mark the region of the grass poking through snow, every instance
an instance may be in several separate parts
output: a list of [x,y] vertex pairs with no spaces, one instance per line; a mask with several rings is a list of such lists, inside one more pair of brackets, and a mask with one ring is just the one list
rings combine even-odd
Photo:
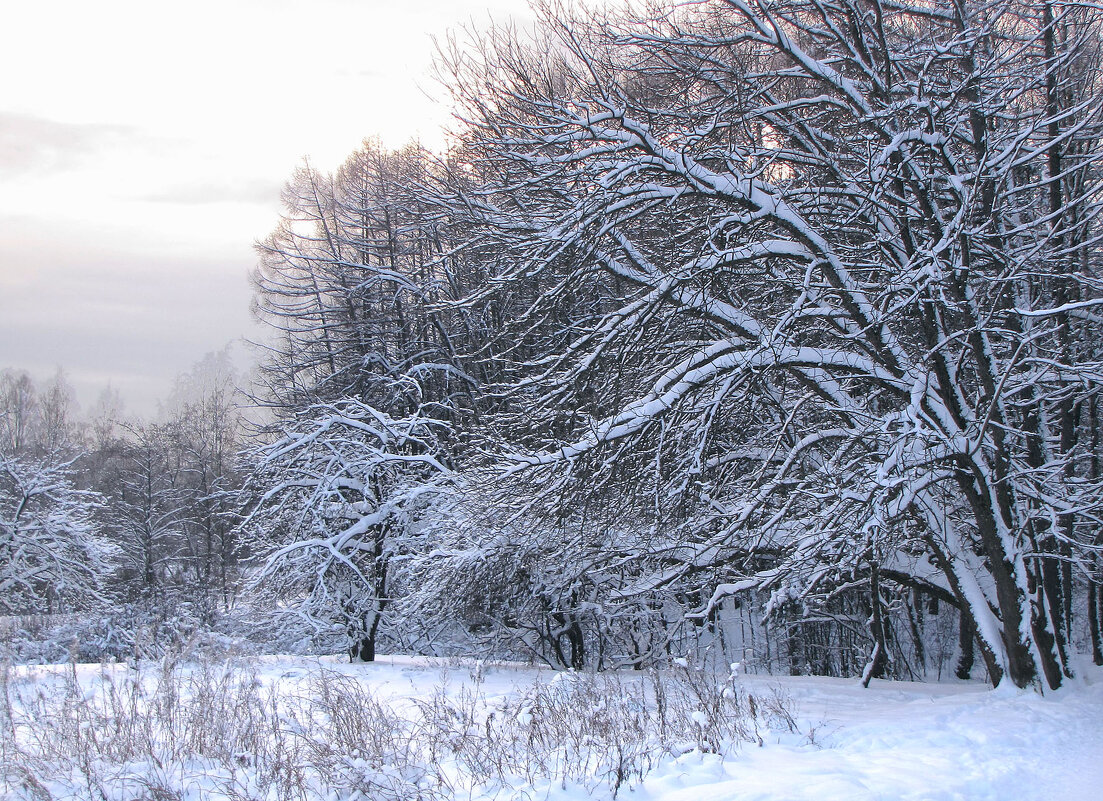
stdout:
[[684,668],[671,673],[625,674],[538,674],[534,682],[508,694],[487,693],[480,665],[458,683],[445,672],[434,686],[404,697],[382,696],[352,671],[317,667],[295,682],[272,681],[248,661],[182,663],[171,655],[157,663],[51,668],[5,668],[0,679],[0,796],[18,799],[86,798],[95,801],[213,798],[262,800],[363,799],[405,801],[482,797],[513,797],[519,788],[577,787],[589,794],[613,795],[640,783],[662,758],[695,750],[724,756],[743,743],[761,743],[769,730],[796,731],[791,702],[777,692],[753,696],[733,677],[725,678]]

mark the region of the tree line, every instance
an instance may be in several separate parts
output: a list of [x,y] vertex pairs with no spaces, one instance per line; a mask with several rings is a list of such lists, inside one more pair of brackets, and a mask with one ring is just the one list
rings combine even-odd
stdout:
[[226,606],[237,583],[240,550],[235,532],[241,476],[238,454],[244,438],[235,375],[227,351],[210,354],[180,378],[156,421],[127,416],[118,392],[108,388],[85,415],[78,414],[74,394],[61,371],[39,387],[27,373],[10,369],[0,372],[0,615],[86,613],[132,606],[135,617],[146,621],[180,604],[190,604],[200,616]]
[[413,147],[390,154],[369,142],[332,176],[304,168],[288,185],[285,220],[261,248],[257,308],[276,331],[267,369],[284,436],[264,453],[268,493],[252,521],[285,521],[288,537],[266,565],[273,574],[305,549],[317,552],[296,597],[324,595],[368,641],[391,598],[401,593],[423,619],[458,616],[472,629],[508,630],[522,643],[575,667],[603,656],[641,664],[664,653],[675,628],[705,622],[749,592],[796,629],[805,619],[867,628],[867,677],[888,669],[893,628],[916,627],[920,609],[941,602],[960,611],[963,655],[975,648],[991,679],[1056,687],[1069,672],[1076,622],[1087,616],[1091,645],[1099,658],[1098,242],[1100,110],[1098,15],[1084,3],[747,2],[732,0],[610,11],[547,4],[530,42],[504,29],[443,48],[441,71],[455,102],[454,146],[442,156]]
[[[332,175],[304,165],[288,182],[280,224],[258,247],[255,311],[269,327],[256,397],[271,419],[247,455],[238,537],[252,555],[248,579],[258,598],[348,640],[354,656],[373,659],[379,638],[428,651],[458,639],[575,667],[644,666],[694,652],[780,652],[788,670],[865,676],[922,674],[948,636],[962,677],[981,667],[993,683],[1056,688],[1072,673],[1078,648],[1102,664],[1100,576],[1100,153],[1103,130],[1099,12],[1088,3],[955,0],[711,0],[602,9],[545,2],[531,33],[495,28],[445,42],[438,67],[455,111],[450,148],[439,154],[414,145],[391,153],[369,139]],[[733,619],[751,622],[734,643]]]

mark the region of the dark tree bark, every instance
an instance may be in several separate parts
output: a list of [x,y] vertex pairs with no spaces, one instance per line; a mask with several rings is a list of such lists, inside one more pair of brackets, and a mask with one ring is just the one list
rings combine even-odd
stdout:
[[886,627],[883,612],[880,590],[879,572],[876,564],[871,564],[870,579],[870,598],[871,604],[870,627],[874,642],[874,648],[863,676],[863,686],[868,688],[870,681],[874,678],[883,678],[888,664],[888,657]]
[[954,673],[960,680],[967,680],[971,678],[971,672],[975,661],[974,650],[975,627],[967,612],[963,610],[960,617],[959,630],[959,659]]
[[1100,630],[1100,612],[1101,600],[1097,582],[1092,578],[1088,579],[1088,618],[1092,650],[1093,662],[1097,665],[1103,665],[1103,641]]

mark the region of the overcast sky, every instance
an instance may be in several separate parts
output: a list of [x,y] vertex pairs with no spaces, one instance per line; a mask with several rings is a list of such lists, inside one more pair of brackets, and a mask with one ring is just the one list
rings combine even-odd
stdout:
[[24,368],[41,381],[62,366],[85,406],[109,383],[121,392],[129,410],[146,415],[167,395],[173,378],[207,353],[243,336],[256,336],[249,310],[253,244],[277,222],[280,187],[306,155],[318,168],[333,169],[368,135],[396,148],[413,137],[437,147],[446,111],[424,95],[435,90],[429,72],[435,36],[454,25],[526,14],[525,0],[482,2],[435,0],[196,0],[175,4],[135,0],[39,0],[5,5],[0,33],[0,273],[0,367]]

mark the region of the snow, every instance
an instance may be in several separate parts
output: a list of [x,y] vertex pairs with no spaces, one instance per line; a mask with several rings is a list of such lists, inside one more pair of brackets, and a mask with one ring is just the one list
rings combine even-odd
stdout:
[[[864,690],[855,680],[812,677],[743,676],[734,664],[728,686],[760,699],[782,697],[795,720],[795,732],[784,726],[757,730],[761,743],[728,743],[712,752],[690,742],[655,756],[642,780],[628,780],[616,796],[646,801],[766,801],[890,799],[956,799],[1013,801],[1049,797],[1072,801],[1098,798],[1103,776],[1103,670],[1089,666],[1068,688],[1047,695],[962,682],[934,684],[876,681]],[[394,656],[369,664],[349,664],[345,658],[260,657],[230,665],[180,666],[183,677],[203,671],[220,677],[232,670],[251,675],[258,691],[272,690],[282,699],[299,699],[317,690],[319,677],[355,682],[401,716],[412,718],[435,693],[459,700],[477,698],[483,715],[501,709],[522,726],[531,725],[549,699],[568,699],[572,686],[586,678],[522,665]],[[223,799],[259,786],[248,770],[253,755],[241,752],[230,767],[199,759],[182,764],[117,765],[115,774],[135,783],[155,781],[187,799]],[[76,676],[86,700],[133,680],[133,666],[11,667],[7,685],[15,722],[68,677]],[[528,798],[567,801],[615,796],[608,781],[577,782],[530,773],[478,786],[454,786],[455,797],[478,799]],[[37,790],[7,768],[0,772],[0,799],[24,799],[46,790],[56,798],[81,798],[90,792],[75,772],[48,772],[39,762]],[[403,788],[412,776],[424,775],[423,766],[373,765],[359,754],[347,754],[342,769],[365,787]],[[688,710],[691,720],[703,731],[713,716],[699,707]],[[317,798],[376,797],[354,790],[335,793],[318,788]],[[281,723],[298,735],[302,717],[285,711]],[[650,678],[638,672],[622,674],[621,680],[647,688]],[[458,724],[454,738],[477,736],[479,729]],[[153,682],[144,697],[160,698]],[[596,718],[604,708],[603,700],[591,708]],[[125,784],[115,787],[115,796],[126,797]],[[544,687],[546,695],[534,696],[535,687]],[[13,754],[9,740],[0,753]]]
[[942,799],[1001,800],[1045,798],[1096,799],[1103,784],[1103,724],[1096,720],[1103,697],[1100,686],[1075,688],[1056,698],[1042,698],[1028,691],[990,691],[971,684],[928,685],[874,681],[866,691],[853,681],[819,678],[765,679],[782,685],[799,704],[801,725],[813,727],[812,743],[770,742],[760,749],[744,748],[738,756],[718,765],[697,756],[666,765],[645,781],[643,798],[667,801],[782,799]]

